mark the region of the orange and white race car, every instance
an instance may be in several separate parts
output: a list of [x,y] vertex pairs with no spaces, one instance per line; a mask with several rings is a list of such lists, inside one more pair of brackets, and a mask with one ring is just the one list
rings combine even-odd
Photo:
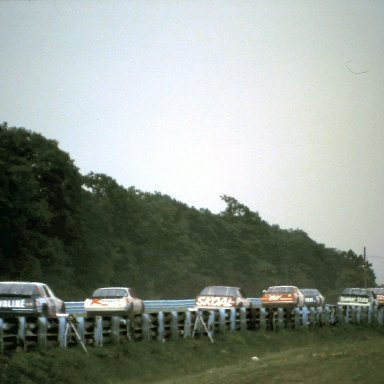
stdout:
[[370,288],[370,289],[376,296],[377,302],[379,307],[380,307],[384,306],[384,287],[377,287],[375,288]]
[[125,316],[135,314],[142,314],[144,311],[144,305],[143,300],[140,299],[132,288],[120,287],[107,287],[103,288],[99,288],[94,291],[91,297],[86,299],[84,303],[84,308],[86,312],[87,316]]
[[272,286],[265,290],[264,289],[261,299],[263,306],[270,307],[300,307],[304,306],[304,296],[302,292],[295,286]]
[[195,307],[201,309],[210,309],[231,308],[250,307],[250,301],[245,295],[241,289],[237,287],[221,286],[208,286],[202,290],[195,300]]

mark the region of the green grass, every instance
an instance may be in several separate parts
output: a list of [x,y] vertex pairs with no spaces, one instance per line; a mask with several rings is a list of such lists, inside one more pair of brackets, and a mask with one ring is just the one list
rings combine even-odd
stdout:
[[[319,329],[309,330],[266,332],[247,331],[216,336],[213,345],[206,336],[193,339],[182,339],[163,343],[155,342],[132,342],[118,346],[111,346],[100,348],[88,348],[90,353],[88,357],[79,347],[66,350],[53,349],[39,352],[17,352],[9,356],[0,357],[1,371],[0,382],[5,384],[14,383],[26,384],[37,383],[78,383],[133,384],[150,383],[173,384],[208,384],[285,383],[337,384],[350,383],[384,383],[384,330],[362,327],[331,327]],[[250,359],[257,355],[258,361]]]

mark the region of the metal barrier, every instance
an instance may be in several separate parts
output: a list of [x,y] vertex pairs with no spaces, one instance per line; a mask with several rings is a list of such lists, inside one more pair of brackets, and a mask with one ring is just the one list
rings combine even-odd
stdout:
[[[149,313],[163,311],[179,311],[177,312],[185,311],[193,307],[195,303],[195,299],[185,299],[183,300],[144,300],[145,313]],[[84,305],[84,301],[69,301],[65,303],[66,313],[73,314],[85,314]],[[251,306],[254,307],[261,307],[261,298],[250,298]]]
[[[151,340],[164,341],[171,339],[191,337],[194,332],[197,338],[208,334],[210,338],[217,333],[221,333],[248,330],[262,331],[284,329],[312,328],[337,324],[366,325],[380,327],[384,327],[384,308],[378,309],[359,307],[346,307],[326,306],[319,308],[295,308],[290,310],[282,308],[270,309],[261,307],[221,309],[202,311],[169,311],[164,310],[128,317],[102,317],[88,318],[84,316],[65,315],[54,318],[39,317],[39,318],[20,317],[0,318],[0,354],[20,348],[27,351],[40,348],[57,347],[65,348],[81,345],[86,352],[85,346],[101,347],[105,344],[127,342],[137,340]],[[200,323],[196,325],[196,318],[199,314],[204,321],[205,328]]]

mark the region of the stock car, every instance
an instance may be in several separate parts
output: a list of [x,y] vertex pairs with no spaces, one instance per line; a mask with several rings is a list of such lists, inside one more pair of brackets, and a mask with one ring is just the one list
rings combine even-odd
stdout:
[[34,317],[43,316],[51,318],[65,313],[65,305],[63,301],[56,297],[48,285],[38,282],[25,282],[8,281],[4,282],[0,282],[0,317],[17,315]]
[[324,306],[325,302],[325,298],[324,297],[317,289],[309,288],[302,288],[299,290],[303,293],[304,297],[304,305],[308,307],[320,307]]
[[261,297],[262,305],[266,307],[304,307],[304,296],[300,289],[295,286],[272,286],[265,290],[264,290]]
[[195,299],[195,307],[205,309],[233,308],[250,307],[250,300],[246,297],[244,293],[239,287],[223,286],[208,286],[203,289]]
[[370,289],[360,288],[345,288],[341,294],[338,298],[337,305],[342,307],[351,306],[376,307],[378,306],[378,302],[374,293]]
[[88,317],[97,316],[124,316],[144,313],[144,303],[142,299],[140,299],[134,289],[126,287],[105,287],[96,289],[92,294],[91,298],[87,298],[84,303],[84,308]]
[[370,288],[370,290],[376,295],[377,303],[378,301],[378,306],[380,307],[384,306],[384,287],[376,287],[374,288]]

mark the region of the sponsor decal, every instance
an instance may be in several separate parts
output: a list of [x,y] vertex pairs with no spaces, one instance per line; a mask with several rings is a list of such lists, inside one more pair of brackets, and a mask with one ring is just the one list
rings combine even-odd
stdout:
[[0,300],[0,307],[5,308],[24,308],[25,306],[25,300],[23,299],[17,299],[13,300]]
[[355,297],[341,296],[340,298],[340,302],[354,303],[358,303],[367,304],[369,303],[369,298],[365,297]]
[[198,296],[196,299],[196,306],[199,307],[234,307],[236,304],[236,299],[232,297],[207,296]]
[[293,300],[292,295],[288,294],[289,295],[283,294],[270,294],[263,298],[263,301],[270,302],[292,302]]
[[311,298],[305,298],[305,301],[308,302],[314,302],[315,301],[314,298],[310,297]]

